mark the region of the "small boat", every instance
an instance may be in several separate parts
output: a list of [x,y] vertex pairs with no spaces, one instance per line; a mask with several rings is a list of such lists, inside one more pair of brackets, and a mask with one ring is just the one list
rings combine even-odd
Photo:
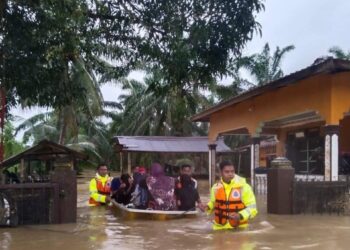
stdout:
[[145,210],[132,208],[128,208],[122,204],[118,203],[114,200],[110,203],[112,203],[112,207],[115,212],[119,215],[120,215],[125,219],[132,220],[139,219],[160,220],[166,220],[182,218],[192,218],[197,216],[198,212],[198,211],[194,210],[186,211],[173,211],[151,210]]

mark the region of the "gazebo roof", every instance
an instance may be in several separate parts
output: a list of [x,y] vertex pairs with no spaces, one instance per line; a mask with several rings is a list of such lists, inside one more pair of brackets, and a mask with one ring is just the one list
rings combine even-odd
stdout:
[[[116,147],[119,147],[121,151],[136,152],[160,152],[167,153],[165,152],[174,153],[206,153],[209,151],[208,144],[208,137],[178,137],[156,136],[116,136],[112,139],[114,139]],[[219,138],[216,142],[217,147],[216,150],[219,153],[227,153],[232,151],[224,142],[223,138]]]
[[58,158],[59,156],[70,155],[77,159],[86,159],[87,157],[85,154],[78,152],[67,147],[53,142],[48,140],[42,140],[36,145],[27,149],[24,151],[7,159],[0,163],[0,169],[14,165],[18,163],[23,159],[39,159],[39,160],[43,157],[47,158],[47,157],[51,156],[56,157]]

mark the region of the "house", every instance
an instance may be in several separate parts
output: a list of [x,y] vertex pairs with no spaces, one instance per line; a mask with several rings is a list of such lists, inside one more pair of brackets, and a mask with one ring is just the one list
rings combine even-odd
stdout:
[[[297,174],[308,175],[316,175],[327,181],[337,181],[343,169],[339,167],[341,162],[339,159],[346,162],[350,149],[350,61],[330,58],[319,62],[319,61],[308,67],[262,86],[250,90],[220,103],[192,117],[192,122],[210,122],[209,135],[209,152],[213,161],[210,164],[212,183],[214,182],[216,164],[215,160],[216,150],[215,139],[226,134],[243,134],[250,135],[251,140],[250,149],[250,173],[253,178],[255,168],[259,167],[261,162],[260,141],[267,136],[274,136],[277,140],[274,151],[267,154],[286,157],[291,160]],[[254,178],[250,181],[254,184]]]

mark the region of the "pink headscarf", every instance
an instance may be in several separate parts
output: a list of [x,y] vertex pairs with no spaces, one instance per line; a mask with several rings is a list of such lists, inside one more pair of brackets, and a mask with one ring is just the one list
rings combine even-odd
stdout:
[[164,176],[164,171],[162,166],[158,163],[153,163],[151,166],[151,174],[153,177],[157,177]]
[[153,163],[151,167],[151,175],[146,180],[148,188],[155,201],[154,209],[159,210],[172,210],[176,209],[174,194],[174,190],[175,182],[174,178],[165,176],[162,166],[158,163]]

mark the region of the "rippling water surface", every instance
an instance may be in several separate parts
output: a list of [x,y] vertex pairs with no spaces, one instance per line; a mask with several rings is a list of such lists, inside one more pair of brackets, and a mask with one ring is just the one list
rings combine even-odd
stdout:
[[[56,250],[83,249],[138,249],[198,249],[202,250],[211,249],[240,249],[244,250],[257,249],[350,249],[350,217],[319,215],[302,215],[288,216],[266,215],[266,197],[261,196],[257,197],[260,215],[251,223],[249,230],[243,231],[235,231],[215,232],[211,231],[211,218],[203,214],[194,219],[182,219],[167,221],[126,221],[114,216],[112,212],[104,207],[92,208],[87,207],[88,191],[88,179],[81,178],[78,182],[78,222],[74,224],[29,226],[14,228],[0,228],[0,249]],[[204,200],[208,200],[208,189],[207,182],[203,181],[200,185],[200,193]]]

